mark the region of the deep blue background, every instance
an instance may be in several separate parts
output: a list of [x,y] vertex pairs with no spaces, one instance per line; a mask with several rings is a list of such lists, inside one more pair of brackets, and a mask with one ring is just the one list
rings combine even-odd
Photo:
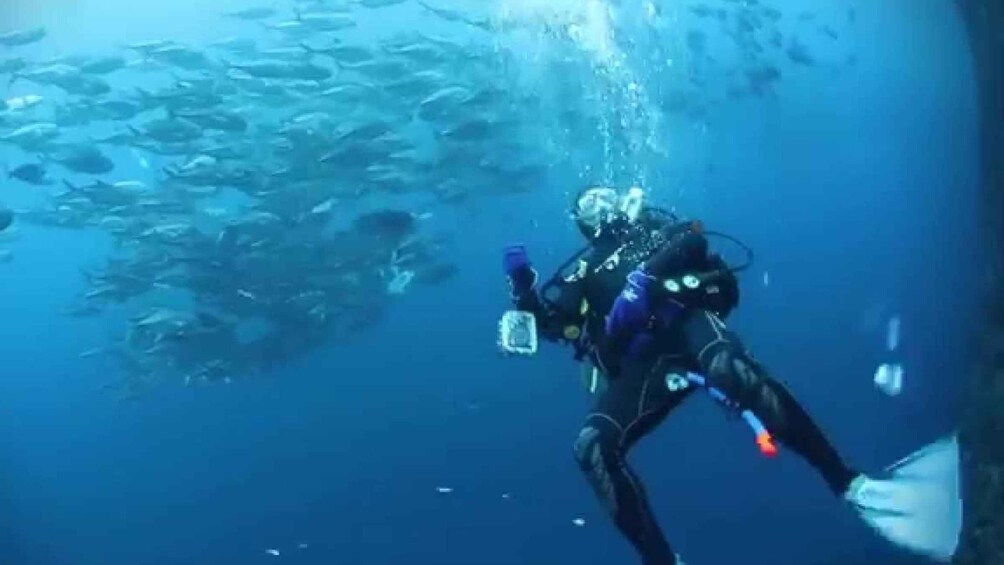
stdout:
[[[604,518],[571,458],[571,443],[589,403],[566,352],[548,349],[533,360],[500,359],[494,351],[494,321],[506,304],[497,251],[512,240],[526,241],[542,269],[556,264],[578,244],[562,213],[578,172],[557,165],[551,185],[532,194],[488,199],[458,210],[438,211],[432,221],[455,235],[460,275],[442,286],[415,290],[397,301],[389,321],[350,343],[332,346],[266,377],[241,380],[229,386],[161,389],[134,403],[119,403],[99,389],[116,367],[77,359],[77,353],[103,343],[108,323],[58,316],[80,286],[78,268],[98,262],[108,245],[101,237],[21,226],[13,262],[0,268],[0,562],[19,565],[333,563],[632,563],[634,558]],[[975,93],[961,26],[948,5],[902,0],[858,6],[857,67],[840,73],[787,68],[777,97],[719,106],[699,142],[715,167],[685,190],[651,185],[651,192],[755,247],[758,263],[743,279],[743,304],[733,323],[763,361],[793,388],[848,457],[868,470],[880,468],[952,428],[959,410],[955,395],[966,378],[974,270],[975,132]],[[889,549],[831,497],[804,464],[787,454],[769,462],[756,454],[747,430],[704,399],[696,397],[631,455],[670,538],[691,563],[915,563]],[[171,20],[149,23],[138,8],[90,0],[59,33],[59,2],[37,17],[55,30],[39,54],[51,55],[90,46],[97,50],[156,34],[194,40],[215,37],[216,27],[193,2],[173,2]],[[902,360],[907,371],[903,396],[886,398],[870,382],[877,363]],[[884,326],[893,313],[903,318],[903,348],[894,359],[884,352]],[[25,8],[14,12],[20,25],[35,21]],[[25,199],[23,187],[13,186],[8,198]],[[264,553],[272,546],[284,552],[278,559]]]

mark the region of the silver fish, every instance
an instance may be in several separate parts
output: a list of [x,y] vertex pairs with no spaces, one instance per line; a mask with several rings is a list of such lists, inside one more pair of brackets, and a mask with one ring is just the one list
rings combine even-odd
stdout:
[[47,36],[46,28],[41,27],[23,30],[15,30],[0,34],[0,44],[10,47],[26,45],[40,41]]

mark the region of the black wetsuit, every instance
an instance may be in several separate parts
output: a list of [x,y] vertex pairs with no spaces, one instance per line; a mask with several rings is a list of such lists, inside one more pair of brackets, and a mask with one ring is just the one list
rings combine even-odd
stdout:
[[[805,411],[783,385],[769,375],[722,322],[739,301],[736,279],[729,275],[688,300],[686,306],[670,324],[652,328],[655,346],[615,371],[603,370],[611,361],[602,359],[605,319],[625,283],[626,276],[668,242],[664,228],[676,219],[655,211],[646,211],[626,237],[597,241],[569,275],[561,278],[544,300],[533,291],[515,299],[516,307],[534,313],[541,336],[547,340],[574,344],[580,358],[587,359],[586,381],[596,400],[573,446],[576,460],[620,531],[636,547],[645,565],[675,565],[676,560],[651,511],[640,481],[625,461],[627,450],[665,419],[668,413],[695,390],[679,376],[690,370],[705,376],[708,385],[723,391],[737,410],[751,410],[776,439],[803,457],[818,470],[834,493],[843,494],[856,474],[848,467]],[[720,257],[708,254],[703,265],[690,265],[697,270],[713,270],[725,266]]]

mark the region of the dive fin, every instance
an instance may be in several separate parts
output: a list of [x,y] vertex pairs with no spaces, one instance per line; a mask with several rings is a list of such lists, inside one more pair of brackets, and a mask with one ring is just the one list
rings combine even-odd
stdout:
[[951,560],[958,546],[962,525],[962,496],[960,484],[960,460],[957,436],[951,435],[926,446],[887,468],[888,479],[874,479],[861,475],[854,479],[844,497],[853,506],[863,520],[889,541],[910,551],[943,562]]

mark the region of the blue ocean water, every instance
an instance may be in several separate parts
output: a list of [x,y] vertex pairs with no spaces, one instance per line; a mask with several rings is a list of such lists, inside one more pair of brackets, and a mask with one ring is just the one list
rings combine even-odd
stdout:
[[[548,184],[528,193],[496,194],[489,189],[468,206],[434,210],[432,221],[451,235],[458,276],[438,286],[416,288],[395,299],[386,319],[374,328],[261,376],[208,387],[165,386],[126,404],[101,390],[116,365],[78,359],[79,352],[102,344],[116,320],[66,318],[58,313],[82,286],[79,270],[108,254],[110,243],[99,234],[20,225],[12,263],[0,265],[0,562],[20,565],[334,563],[432,563],[439,564],[634,563],[635,557],[609,524],[571,458],[571,445],[589,403],[568,352],[549,347],[533,360],[500,358],[495,349],[495,322],[508,303],[497,256],[506,243],[524,241],[541,269],[556,266],[581,243],[565,215],[569,194],[586,182],[643,182],[655,199],[742,239],[758,252],[754,268],[742,276],[743,300],[731,323],[774,374],[787,382],[853,464],[878,469],[952,428],[961,409],[956,399],[967,378],[980,249],[973,247],[977,174],[975,87],[961,23],[948,3],[885,0],[855,4],[855,24],[834,47],[812,45],[820,59],[857,55],[857,65],[802,68],[786,62],[774,96],[723,102],[697,125],[669,126],[668,152],[658,161],[625,163],[587,146],[552,166]],[[694,398],[633,451],[631,462],[644,479],[662,526],[689,563],[921,563],[888,547],[833,499],[807,466],[787,453],[771,461],[758,456],[743,425],[703,398]],[[48,26],[50,37],[24,53],[41,58],[81,51],[98,52],[157,36],[200,44],[246,30],[214,15],[248,3],[152,2],[90,0],[4,7],[0,27]],[[887,360],[904,363],[907,381],[902,396],[886,398],[871,384],[874,368]],[[894,314],[902,319],[903,343],[894,360],[885,349],[885,323]],[[25,207],[42,195],[5,180],[4,204]],[[639,37],[634,70],[654,100],[661,92],[641,64],[650,45]],[[833,0],[812,10],[841,18],[851,3]],[[150,175],[125,154],[118,156],[121,175]],[[777,8],[797,14],[800,4],[777,1]],[[4,146],[3,155],[12,162],[25,157]]]

